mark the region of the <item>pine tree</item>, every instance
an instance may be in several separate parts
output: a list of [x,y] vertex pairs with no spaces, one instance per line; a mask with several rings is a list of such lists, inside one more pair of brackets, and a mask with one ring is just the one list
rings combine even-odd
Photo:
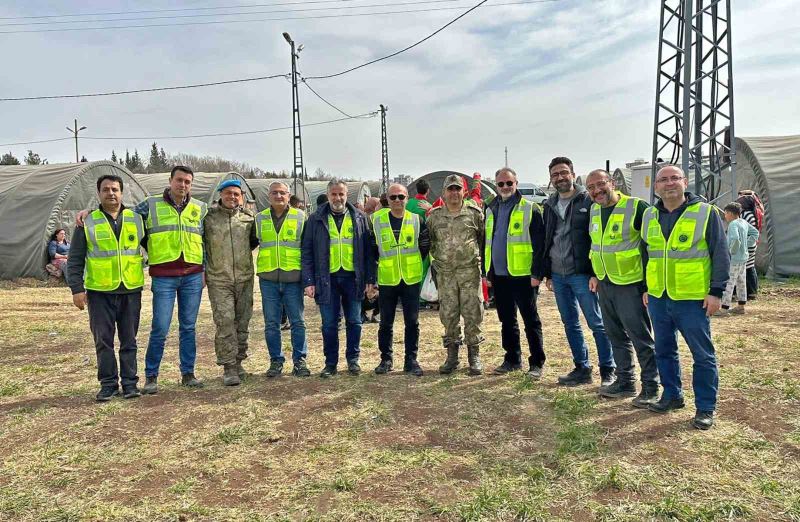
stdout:
[[118,159],[116,155],[114,150],[112,150],[111,161],[115,163],[118,163]]
[[162,172],[163,170],[161,167],[159,153],[156,142],[152,142],[151,150],[147,170],[148,173]]
[[19,161],[16,157],[15,158],[11,152],[6,153],[8,154],[3,154],[1,158],[0,159],[0,165],[20,165]]

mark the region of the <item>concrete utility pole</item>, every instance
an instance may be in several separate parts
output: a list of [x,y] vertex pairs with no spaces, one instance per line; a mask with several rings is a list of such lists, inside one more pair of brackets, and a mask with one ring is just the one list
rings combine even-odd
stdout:
[[386,113],[389,109],[382,104],[380,105],[381,119],[382,151],[382,179],[381,186],[382,194],[387,194],[390,181],[389,172],[388,147],[386,121]]
[[88,127],[83,126],[78,128],[77,118],[74,121],[74,128],[66,127],[67,130],[73,133],[75,142],[75,155],[76,163],[80,162],[80,158],[78,150],[78,132],[84,130]]
[[293,110],[293,153],[294,157],[293,176],[293,185],[292,192],[306,204],[305,197],[305,190],[301,187],[298,193],[298,184],[304,184],[305,179],[303,161],[299,101],[297,70],[296,64],[299,57],[299,53],[303,48],[302,44],[296,48],[295,43],[287,32],[283,32],[283,37],[289,43],[291,50],[291,61],[292,71],[291,75]]

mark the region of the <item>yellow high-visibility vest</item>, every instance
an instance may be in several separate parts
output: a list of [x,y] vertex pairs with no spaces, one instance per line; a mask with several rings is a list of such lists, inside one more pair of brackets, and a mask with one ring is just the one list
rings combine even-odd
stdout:
[[373,227],[379,252],[378,267],[378,285],[395,286],[402,281],[409,285],[418,283],[423,279],[422,259],[418,241],[420,230],[420,223],[419,216],[405,209],[398,239],[395,235],[390,222],[390,208],[377,210],[373,215]]
[[125,208],[120,215],[122,221],[119,239],[118,240],[111,225],[102,211],[99,209],[92,212],[83,223],[87,246],[84,287],[89,290],[102,291],[114,291],[123,283],[127,289],[141,288],[144,284],[143,259],[139,245],[144,235],[144,226],[141,215]]
[[[533,257],[533,246],[529,231],[534,209],[533,204],[522,197],[510,214],[508,226],[506,233],[506,259],[508,273],[513,276],[530,276]],[[484,258],[485,270],[487,275],[491,267],[492,255],[492,241],[494,229],[494,216],[491,209],[487,207],[485,225],[485,243]]]
[[203,264],[203,244],[201,223],[207,212],[207,205],[192,197],[179,215],[173,205],[164,200],[163,196],[152,196],[147,199],[149,210],[147,219],[145,223],[148,235],[148,253],[150,265],[160,264],[177,260],[182,255],[186,263]]
[[608,279],[615,284],[626,285],[642,281],[644,277],[640,248],[641,240],[641,233],[633,227],[639,199],[619,194],[620,199],[612,211],[605,228],[602,226],[601,207],[596,203],[592,205],[590,216],[590,235],[592,242],[590,254],[593,269],[598,279]]
[[703,300],[709,291],[712,271],[711,260],[705,234],[713,206],[700,202],[687,206],[675,225],[668,238],[664,237],[658,219],[658,210],[654,207],[648,208],[643,215],[642,238],[647,244],[649,258],[646,271],[648,294],[661,298],[665,291],[672,300]]
[[278,269],[289,271],[301,269],[301,238],[305,220],[305,214],[301,210],[289,207],[279,232],[276,232],[271,215],[271,208],[266,209],[258,214],[255,221],[256,231],[259,242],[259,251],[257,259],[257,272],[271,272]]
[[335,220],[329,213],[328,217],[330,246],[330,273],[334,273],[341,269],[348,271],[354,271],[353,256],[353,238],[354,236],[353,223],[349,212],[345,211],[345,214],[340,231],[336,226]]

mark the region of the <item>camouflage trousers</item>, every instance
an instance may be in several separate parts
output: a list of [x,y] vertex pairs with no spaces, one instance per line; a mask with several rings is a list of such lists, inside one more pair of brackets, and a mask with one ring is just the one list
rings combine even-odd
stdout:
[[216,327],[215,342],[215,349],[218,365],[234,364],[247,358],[249,326],[253,310],[253,278],[245,282],[236,284],[216,284],[212,281],[208,281],[208,294],[212,309],[213,319]]
[[468,346],[479,345],[483,340],[481,326],[484,314],[480,270],[476,267],[468,269],[463,269],[453,272],[438,271],[436,280],[439,297],[439,312],[440,320],[445,328],[444,343],[446,345],[452,342],[461,342],[461,330],[460,319],[464,317],[464,340]]

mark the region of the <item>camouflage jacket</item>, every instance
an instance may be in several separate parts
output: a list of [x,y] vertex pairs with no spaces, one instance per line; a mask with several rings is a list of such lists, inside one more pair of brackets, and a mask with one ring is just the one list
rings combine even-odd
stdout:
[[444,206],[433,209],[428,217],[427,224],[430,234],[432,264],[438,272],[450,272],[465,268],[480,268],[484,241],[484,221],[482,211],[474,205],[464,204],[459,213],[453,214]]
[[212,284],[231,284],[240,283],[253,278],[254,274],[254,265],[252,251],[258,244],[255,228],[255,213],[247,208],[228,209],[220,205],[216,205],[210,208],[205,218],[203,235],[206,260],[206,277],[208,282]]

